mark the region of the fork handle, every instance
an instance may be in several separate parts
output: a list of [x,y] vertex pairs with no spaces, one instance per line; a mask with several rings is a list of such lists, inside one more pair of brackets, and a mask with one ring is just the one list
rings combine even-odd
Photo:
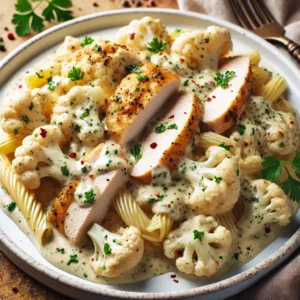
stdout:
[[283,45],[288,51],[293,58],[297,60],[298,63],[300,63],[300,45],[285,37],[269,37],[265,39],[269,40],[268,41]]

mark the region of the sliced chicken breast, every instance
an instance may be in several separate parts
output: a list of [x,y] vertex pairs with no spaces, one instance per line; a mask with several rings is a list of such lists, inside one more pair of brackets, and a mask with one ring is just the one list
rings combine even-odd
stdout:
[[153,170],[160,165],[164,165],[172,172],[184,155],[189,144],[191,143],[195,133],[199,129],[199,125],[203,113],[203,109],[197,96],[193,94],[189,94],[178,97],[174,102],[163,118],[158,121],[142,143],[142,156],[132,169],[131,176],[138,178],[148,184],[152,178],[152,170]]
[[137,65],[127,69],[133,72],[124,78],[107,104],[106,119],[106,123],[108,130],[108,134],[115,140],[122,145],[127,144],[138,136],[148,123],[169,98],[173,94],[178,90],[180,83],[179,77],[175,74],[169,71],[146,62],[142,67]]
[[[101,223],[105,217],[110,206],[119,189],[127,182],[128,176],[126,168],[111,171],[107,173],[102,174],[95,177],[94,182],[99,190],[99,195],[93,205],[85,207],[79,206],[77,202],[73,200],[76,189],[80,182],[80,178],[63,188],[58,197],[54,200],[52,209],[48,212],[48,217],[51,222],[58,230],[60,232],[65,235],[78,247],[84,245],[86,238],[86,233],[94,223]],[[89,164],[94,164],[99,157],[100,154],[106,143],[102,143],[88,154],[86,162]]]
[[222,133],[232,126],[243,112],[245,108],[247,99],[250,93],[251,85],[251,78],[250,59],[246,56],[237,56],[229,59],[219,71],[222,75],[229,71],[234,71],[235,75],[230,79],[228,87],[224,88],[219,86],[206,98],[204,105],[204,113],[202,122],[210,129],[218,133]]

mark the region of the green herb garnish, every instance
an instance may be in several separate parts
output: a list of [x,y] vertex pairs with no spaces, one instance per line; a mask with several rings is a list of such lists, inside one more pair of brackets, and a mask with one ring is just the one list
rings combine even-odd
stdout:
[[9,212],[13,212],[15,210],[16,206],[16,202],[12,202],[7,205],[7,209]]
[[165,50],[167,46],[167,43],[162,43],[164,42],[160,41],[155,37],[149,44],[149,47],[146,48],[151,52],[156,53],[158,53]]
[[86,36],[85,38],[84,36],[83,42],[82,40],[81,46],[84,47],[93,43],[94,41],[94,39],[88,36]]
[[94,203],[96,195],[96,194],[93,189],[90,189],[90,190],[84,193],[85,197],[84,203],[89,204],[90,204]]
[[65,177],[69,176],[70,173],[69,172],[67,165],[65,165],[61,167],[61,171],[62,175],[67,176]]
[[130,149],[130,153],[134,156],[135,160],[139,160],[142,156],[141,152],[142,148],[141,149],[141,144],[136,144],[133,149]]
[[220,86],[224,89],[228,87],[230,79],[236,74],[234,71],[230,71],[228,70],[224,73],[226,74],[223,74],[219,72],[217,72],[215,77],[214,79],[218,86]]
[[193,231],[194,235],[194,240],[195,240],[199,239],[201,242],[204,235],[204,232],[203,231],[199,231],[195,230]]
[[104,244],[104,249],[103,249],[105,254],[107,255],[111,254],[112,250],[109,244],[107,243]]
[[69,265],[73,263],[78,263],[77,255],[75,253],[74,255],[70,255],[69,261],[68,261],[67,265]]
[[84,76],[84,72],[79,68],[73,66],[71,70],[70,69],[67,75],[67,77],[71,79],[72,81],[81,80],[82,80]]

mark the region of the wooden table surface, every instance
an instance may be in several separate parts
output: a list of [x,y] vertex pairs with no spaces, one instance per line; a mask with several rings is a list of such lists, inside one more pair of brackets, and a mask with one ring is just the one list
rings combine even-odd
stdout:
[[[0,300],[31,299],[39,300],[46,299],[48,300],[69,299],[61,294],[59,294],[30,277],[17,267],[0,251]],[[72,9],[74,17],[86,15],[91,13],[115,9],[135,7],[153,7],[178,8],[176,0],[92,0],[73,0],[73,7]],[[14,31],[14,25],[10,22],[15,11],[14,5],[18,1],[14,0],[0,0],[0,36],[4,40],[3,44],[6,49],[6,52],[0,52],[0,61],[11,51],[28,39],[33,36],[32,34],[23,38],[18,37]],[[15,40],[8,40],[8,33],[13,33],[15,37]],[[55,23],[46,24],[46,28],[55,25]]]

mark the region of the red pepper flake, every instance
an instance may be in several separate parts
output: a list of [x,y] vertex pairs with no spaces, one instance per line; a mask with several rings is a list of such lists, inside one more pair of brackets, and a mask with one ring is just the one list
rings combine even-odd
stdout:
[[180,58],[180,62],[183,63],[185,60],[182,58]]
[[82,159],[81,161],[81,165],[83,165],[85,163]]
[[40,128],[40,135],[44,138],[45,138],[47,134],[47,130],[43,128]]
[[89,178],[92,178],[90,179],[94,178],[94,175],[93,174],[89,174]]
[[8,33],[8,35],[7,36],[9,40],[15,40],[15,37],[13,33]]
[[82,253],[84,251],[80,250],[79,249],[79,253]]
[[171,208],[171,204],[168,204],[168,208]]
[[157,195],[155,196],[159,198],[160,196],[159,192],[158,194],[154,194]]
[[168,119],[174,119],[175,115],[171,115]]
[[206,97],[208,98],[204,101],[209,102],[213,100],[209,97]]
[[139,252],[139,248],[138,249],[137,247],[136,252]]
[[271,232],[271,229],[269,227],[265,227],[265,233],[267,233],[267,234]]
[[61,248],[56,248],[56,251],[59,251],[60,249]]
[[215,99],[217,97],[214,95],[211,97]]
[[61,263],[65,262],[63,261],[65,260],[61,260]]
[[19,86],[18,84],[18,88],[21,89],[22,87],[21,83]]
[[192,83],[195,83],[195,80],[192,80]]
[[150,146],[153,150],[154,149],[156,148],[158,144],[155,142],[154,142],[150,144]]
[[94,258],[91,258],[92,261],[94,261]]
[[135,36],[135,33],[131,33],[129,36],[130,40],[134,40]]
[[294,121],[290,121],[290,124],[294,124]]
[[160,52],[159,54],[160,56],[163,55],[163,52]]
[[180,282],[179,281],[175,279],[173,281],[176,283]]
[[172,274],[174,275],[170,275],[171,278],[176,278],[176,274]]
[[247,141],[246,143],[245,141],[244,146],[247,147],[248,145]]
[[183,257],[183,250],[180,250],[180,249],[176,251],[176,253],[178,256],[179,257]]
[[69,157],[75,159],[77,156],[78,155],[74,152],[72,154],[71,152],[69,156],[71,156]]
[[43,71],[44,70],[40,70],[41,74]]

